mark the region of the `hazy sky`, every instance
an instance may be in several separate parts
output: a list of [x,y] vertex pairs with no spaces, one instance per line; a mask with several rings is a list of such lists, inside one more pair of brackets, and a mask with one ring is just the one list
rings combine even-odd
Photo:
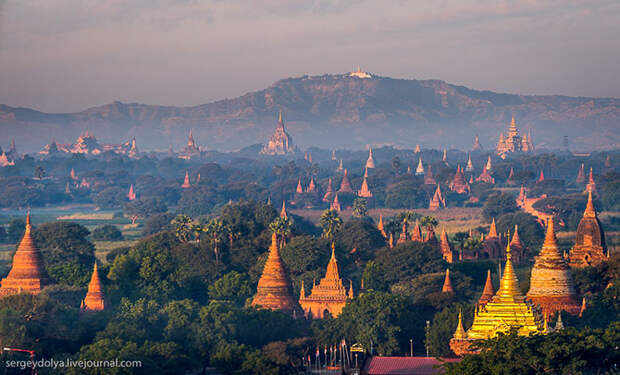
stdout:
[[232,0],[0,0],[0,103],[55,112],[76,111],[116,100],[154,104],[196,105],[265,88],[277,79],[305,74],[343,73],[361,64],[362,69],[383,76],[423,79],[436,78],[478,89],[528,94],[561,94],[575,96],[620,97],[620,0],[554,0],[547,1],[469,0],[444,1],[364,0],[268,0],[254,1]]

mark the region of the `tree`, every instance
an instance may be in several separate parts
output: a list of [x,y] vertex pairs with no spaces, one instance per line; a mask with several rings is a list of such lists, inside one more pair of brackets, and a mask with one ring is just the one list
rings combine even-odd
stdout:
[[334,210],[325,210],[322,215],[320,219],[320,224],[323,230],[323,237],[333,241],[333,239],[340,229],[342,225],[342,220],[339,216],[338,211]]
[[43,224],[33,230],[33,238],[37,246],[42,253],[45,266],[48,272],[58,283],[70,285],[82,286],[86,285],[89,279],[95,258],[94,246],[87,238],[90,233],[85,227],[76,223],[68,222],[58,221]]
[[617,344],[620,340],[620,322],[615,321],[604,330],[587,328],[580,331],[570,328],[545,335],[519,336],[514,332],[508,335],[500,335],[477,344],[481,349],[481,354],[466,356],[459,362],[449,363],[445,365],[447,375],[470,375],[513,374],[517,375],[536,374],[596,374],[611,373],[615,371],[620,358],[617,348]]
[[494,218],[501,216],[508,213],[515,212],[519,209],[516,205],[515,197],[511,194],[507,193],[498,192],[490,195],[489,196],[483,207],[482,214],[486,221],[489,222]]
[[9,221],[8,232],[8,240],[12,243],[16,243],[21,240],[24,234],[25,230],[25,221],[20,218],[16,218]]
[[359,218],[363,218],[368,216],[367,200],[364,198],[356,198],[354,202],[352,215]]
[[462,312],[463,323],[464,327],[470,327],[473,320],[473,306],[459,303],[453,303],[434,315],[432,322],[427,332],[425,340],[425,344],[429,351],[429,354],[434,357],[453,357],[455,356],[449,346],[449,342],[453,335],[457,325],[459,312]]
[[167,206],[160,200],[156,198],[150,198],[146,198],[136,199],[125,204],[123,211],[131,220],[134,225],[136,220],[140,218],[144,219],[152,215],[165,212],[167,211]]
[[171,213],[162,213],[160,214],[152,215],[145,221],[144,226],[142,230],[142,235],[145,236],[151,235],[165,230],[171,230],[172,228],[171,222],[175,217],[175,215]]
[[121,232],[115,225],[108,224],[101,226],[94,229],[92,233],[92,237],[94,240],[107,241],[119,241],[123,240],[123,236]]
[[394,156],[392,159],[392,166],[394,170],[398,173],[400,172],[401,165],[401,161],[399,157],[398,156]]
[[431,216],[422,216],[420,220],[420,225],[423,227],[429,228],[432,227],[436,227],[438,224],[438,220]]
[[270,231],[276,234],[281,248],[286,245],[286,239],[291,233],[293,226],[291,220],[287,217],[277,217],[269,226]]
[[218,300],[226,300],[234,302],[242,306],[246,300],[254,294],[254,290],[251,285],[247,273],[239,273],[235,271],[231,271],[214,282],[209,288],[209,295],[211,299]]
[[40,180],[46,176],[46,173],[44,168],[42,165],[38,165],[35,169],[34,172],[34,176],[38,179]]
[[192,219],[186,215],[178,215],[170,222],[174,229],[174,232],[179,241],[186,242],[190,241],[193,231],[192,229],[193,223]]
[[214,218],[209,221],[203,229],[207,236],[215,254],[216,262],[220,262],[220,243],[223,239],[228,233],[228,228],[220,218]]

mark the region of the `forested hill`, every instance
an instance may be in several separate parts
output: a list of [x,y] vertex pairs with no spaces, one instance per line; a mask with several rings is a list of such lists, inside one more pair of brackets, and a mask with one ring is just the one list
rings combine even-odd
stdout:
[[272,133],[279,108],[284,111],[286,125],[296,144],[303,148],[310,146],[359,148],[367,144],[394,144],[410,147],[418,143],[425,147],[453,147],[465,149],[471,146],[475,134],[479,134],[483,147],[496,144],[500,132],[505,131],[513,114],[521,131],[532,130],[535,146],[561,148],[563,136],[568,136],[572,148],[581,150],[613,148],[620,146],[620,99],[602,99],[579,97],[516,95],[474,90],[437,80],[410,80],[374,76],[365,79],[343,75],[324,75],[282,79],[265,89],[234,98],[191,107],[179,107],[116,102],[75,113],[49,114],[26,108],[17,108],[0,105],[0,127],[5,143],[11,137],[15,137],[19,148],[31,151],[38,150],[53,138],[60,143],[72,142],[82,131],[89,130],[102,141],[118,143],[135,135],[142,149],[178,147],[185,142],[189,129],[193,129],[195,138],[200,145],[221,150],[231,150],[266,141]]

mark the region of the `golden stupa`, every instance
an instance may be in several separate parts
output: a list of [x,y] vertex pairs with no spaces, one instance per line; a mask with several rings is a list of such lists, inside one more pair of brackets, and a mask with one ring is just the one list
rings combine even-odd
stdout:
[[333,242],[331,258],[328,264],[325,277],[320,280],[318,285],[313,285],[310,295],[306,297],[303,282],[301,288],[299,302],[307,318],[315,318],[320,319],[325,318],[328,312],[333,317],[337,317],[342,311],[348,299],[353,298],[353,292],[351,284],[348,293],[343,284],[339,274],[338,264],[335,255],[335,247]]
[[283,263],[280,256],[277,236],[274,232],[272,235],[272,241],[267,259],[261,276],[258,283],[257,292],[252,301],[252,305],[274,310],[281,310],[292,313],[294,315],[301,312],[297,303],[292,296],[289,279],[286,274]]
[[521,293],[511,259],[510,244],[508,244],[506,250],[506,263],[504,273],[500,282],[500,288],[490,301],[483,306],[476,307],[473,324],[463,337],[462,333],[459,328],[450,342],[450,347],[457,355],[461,355],[473,352],[468,348],[473,340],[494,338],[498,333],[507,333],[513,330],[517,330],[518,334],[524,336],[534,333],[546,333],[541,312],[524,297]]
[[16,252],[13,257],[13,261],[11,269],[7,277],[1,281],[0,292],[0,296],[16,294],[23,292],[37,294],[47,285],[51,283],[43,263],[42,255],[35,245],[31,233],[31,226],[30,213],[26,218],[26,223],[25,232]]
[[89,282],[87,294],[81,304],[81,309],[85,311],[101,311],[105,309],[105,303],[102,285],[98,271],[97,267],[97,263],[95,262],[93,271],[90,282]]

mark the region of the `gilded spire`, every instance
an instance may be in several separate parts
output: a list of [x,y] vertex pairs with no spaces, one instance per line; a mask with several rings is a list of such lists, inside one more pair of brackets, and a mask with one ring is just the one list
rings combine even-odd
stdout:
[[305,299],[305,293],[304,282],[302,278],[301,282],[300,295],[300,300]]
[[327,267],[327,269],[325,277],[327,279],[336,279],[340,280],[340,279],[337,260],[335,254],[335,244],[336,243],[332,242],[331,247],[331,257]]
[[506,262],[504,272],[501,279],[500,283],[500,287],[497,293],[501,300],[513,300],[517,297],[521,296],[518,283],[518,279],[514,270],[512,262],[512,256],[510,248],[510,244],[508,244],[506,248]]
[[354,294],[352,285],[352,281],[353,280],[349,279],[350,283],[349,287],[348,296],[349,299],[353,299],[354,298]]
[[91,279],[88,286],[88,290],[84,300],[82,301],[81,306],[82,310],[96,311],[100,311],[105,309],[105,304],[103,290],[102,285],[98,271],[97,264],[95,261]]
[[458,322],[456,330],[453,336],[454,339],[458,340],[462,340],[467,339],[467,334],[464,329],[462,321],[462,313],[461,309],[459,309]]

